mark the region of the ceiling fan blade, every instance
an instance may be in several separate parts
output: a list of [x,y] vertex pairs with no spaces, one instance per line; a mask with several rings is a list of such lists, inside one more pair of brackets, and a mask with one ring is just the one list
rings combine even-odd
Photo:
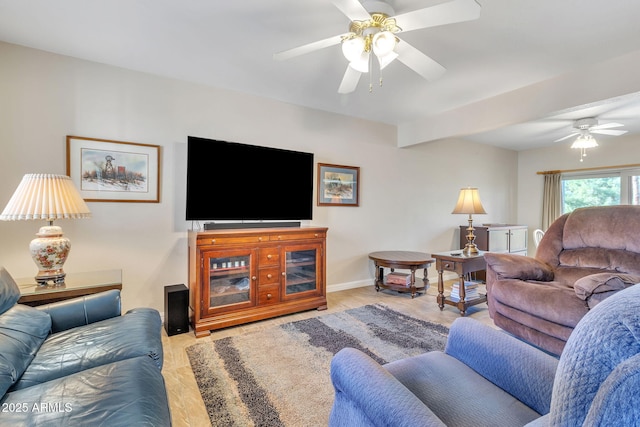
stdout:
[[623,127],[625,125],[618,123],[607,123],[605,124],[597,125],[590,128],[591,131],[596,130],[607,129],[619,127]]
[[358,0],[331,0],[334,5],[345,15],[352,21],[365,21],[370,19],[371,17],[369,13]]
[[401,28],[403,32],[425,28],[478,19],[480,15],[481,6],[474,0],[454,0],[449,2],[426,8],[420,9],[395,16],[396,23]]
[[347,66],[346,70],[341,83],[338,90],[338,93],[345,94],[353,92],[356,88],[362,73],[356,70],[352,66]]
[[559,142],[568,139],[572,137],[580,134],[579,132],[575,132],[554,141],[555,142]]
[[414,47],[403,40],[400,40],[396,46],[395,50],[399,55],[397,59],[427,80],[434,80],[442,76],[446,70],[444,67]]
[[619,136],[624,134],[628,132],[629,131],[623,130],[607,130],[593,129],[589,132],[596,134]]
[[332,37],[307,44],[301,46],[277,53],[273,55],[274,60],[287,60],[291,58],[305,54],[341,43],[343,35],[338,35]]

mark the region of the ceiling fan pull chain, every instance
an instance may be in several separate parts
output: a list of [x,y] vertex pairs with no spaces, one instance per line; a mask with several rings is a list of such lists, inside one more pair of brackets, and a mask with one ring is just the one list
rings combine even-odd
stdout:
[[372,81],[373,77],[372,68],[373,62],[372,57],[374,56],[370,54],[369,57],[369,75],[370,79],[369,86],[369,91],[371,94],[373,90],[373,86]]

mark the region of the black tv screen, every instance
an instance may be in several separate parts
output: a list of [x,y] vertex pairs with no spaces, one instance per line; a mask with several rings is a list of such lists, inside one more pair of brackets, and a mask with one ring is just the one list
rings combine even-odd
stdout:
[[186,220],[312,220],[314,160],[313,153],[308,153],[188,136],[187,171]]

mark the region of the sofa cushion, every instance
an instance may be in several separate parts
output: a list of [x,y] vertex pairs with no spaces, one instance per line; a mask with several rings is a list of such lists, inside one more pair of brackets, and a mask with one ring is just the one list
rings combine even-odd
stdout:
[[640,276],[617,273],[599,273],[586,276],[576,281],[574,285],[574,289],[577,297],[588,302],[591,309],[595,305],[614,293],[640,282]]
[[[447,426],[478,426],[481,419],[482,425],[493,426],[510,426],[523,425],[537,418],[541,415],[489,381],[455,358],[441,352],[431,352],[389,363],[383,366],[427,406]],[[464,410],[461,410],[461,402],[464,402]]]
[[623,250],[635,253],[640,253],[640,234],[632,231],[640,229],[640,222],[639,207],[631,205],[622,205],[618,206],[601,206],[576,209],[566,219],[562,236],[562,245],[564,249],[593,248],[613,249]]
[[2,402],[5,407],[15,409],[2,414],[2,425],[23,426],[44,426],[170,426],[171,421],[163,377],[154,362],[147,357],[139,357],[101,366],[20,390],[8,393]]
[[552,269],[546,264],[534,258],[511,254],[485,253],[484,256],[486,262],[501,279],[515,278],[525,280],[550,281],[554,279],[554,274]]
[[159,370],[162,366],[161,320],[157,310],[146,308],[138,308],[129,311],[125,315],[78,327],[50,335],[42,345],[20,380],[11,390],[17,390],[106,364],[139,356],[145,356],[151,358]]
[[47,336],[51,325],[50,316],[29,306],[15,305],[0,315],[0,395],[4,394],[18,379],[29,365],[36,353]]
[[0,267],[0,314],[5,312],[16,304],[20,297],[20,291],[15,281],[4,267]]
[[[524,281],[515,279],[507,279],[494,282],[491,291],[491,297],[503,306],[527,314],[527,319],[534,323],[525,325],[537,329],[536,319],[542,319],[563,326],[575,327],[580,319],[588,312],[587,304],[575,296],[575,292],[573,288],[555,281],[547,282]],[[497,306],[496,310],[503,310]],[[503,313],[508,317],[508,313]],[[526,319],[518,319],[523,321]]]

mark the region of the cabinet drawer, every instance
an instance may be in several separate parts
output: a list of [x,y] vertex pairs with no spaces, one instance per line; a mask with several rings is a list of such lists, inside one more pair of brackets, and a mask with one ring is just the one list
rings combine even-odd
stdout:
[[458,266],[459,268],[459,263],[454,261],[443,260],[442,262],[441,260],[441,266],[443,270],[452,271],[457,271]]
[[269,241],[269,235],[264,236],[204,236],[198,237],[197,243],[200,247],[200,245],[216,245],[237,244],[256,243],[265,242]]
[[269,265],[279,265],[280,259],[280,247],[268,247],[259,249],[259,266],[261,267]]
[[275,234],[270,236],[271,240],[280,241],[300,240],[305,239],[321,238],[325,237],[326,232],[310,231],[306,231],[288,234],[290,233],[282,234]]
[[264,285],[279,284],[281,274],[279,268],[269,268],[267,269],[263,269],[259,271],[259,286],[261,287]]
[[280,289],[279,285],[270,285],[268,286],[263,286],[259,287],[258,296],[258,305],[265,305],[272,304],[280,302]]

